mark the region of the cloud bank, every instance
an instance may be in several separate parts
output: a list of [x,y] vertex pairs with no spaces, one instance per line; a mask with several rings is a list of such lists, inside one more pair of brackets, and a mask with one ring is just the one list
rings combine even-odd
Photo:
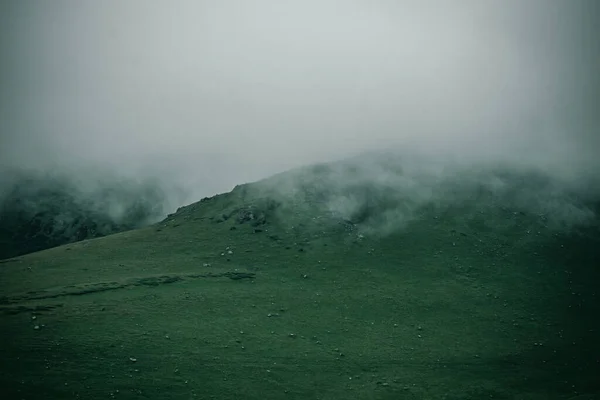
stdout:
[[600,163],[599,112],[600,79],[597,73],[600,61],[598,17],[600,5],[594,0],[421,1],[243,0],[204,1],[34,1],[4,1],[0,7],[0,161],[3,168],[23,167],[37,170],[102,171],[136,177],[152,177],[187,190],[186,203],[296,166],[338,159],[376,149],[416,149],[436,159],[448,158],[465,162],[503,162],[539,168],[560,179],[586,186],[596,184]]

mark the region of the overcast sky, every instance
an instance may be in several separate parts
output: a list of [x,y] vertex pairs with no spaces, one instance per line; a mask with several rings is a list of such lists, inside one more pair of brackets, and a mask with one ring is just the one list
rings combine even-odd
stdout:
[[432,1],[370,0],[252,0],[174,1],[0,0],[0,161],[3,166],[80,169],[91,165],[133,173],[155,174],[194,186],[197,198],[229,190],[236,184],[259,179],[295,166],[338,159],[367,150],[411,146],[464,159],[482,157],[540,165],[554,171],[582,177],[595,174],[600,162],[599,115],[600,1],[558,0],[446,0]]

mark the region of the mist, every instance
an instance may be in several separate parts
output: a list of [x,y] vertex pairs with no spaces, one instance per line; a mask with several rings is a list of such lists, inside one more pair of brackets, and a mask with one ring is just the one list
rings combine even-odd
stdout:
[[499,163],[540,170],[559,181],[589,192],[598,189],[600,165],[599,108],[600,78],[600,4],[595,0],[463,1],[241,1],[52,1],[14,1],[0,3],[0,166],[6,170],[60,171],[91,187],[102,174],[154,180],[166,191],[170,208],[232,189],[237,184],[258,180],[293,167],[337,160],[381,149],[424,153],[432,160],[454,160],[466,165]]

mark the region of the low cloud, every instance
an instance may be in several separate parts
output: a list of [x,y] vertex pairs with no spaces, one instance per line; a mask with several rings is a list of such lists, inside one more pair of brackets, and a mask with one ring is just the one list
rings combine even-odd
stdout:
[[[456,1],[428,4],[418,1],[280,1],[258,0],[121,2],[35,1],[10,1],[0,4],[0,168],[69,172],[84,188],[107,176],[124,176],[142,181],[154,179],[166,194],[165,207],[170,209],[294,167],[332,161],[382,149],[425,153],[437,166],[441,161],[474,166],[485,163],[539,170],[567,188],[578,187],[581,192],[598,190],[599,113],[598,42],[598,3],[592,0]],[[411,188],[416,200],[432,195],[420,174],[396,177],[366,165],[363,180],[374,180],[382,187]],[[350,197],[333,202],[331,207],[350,208],[361,199]]]

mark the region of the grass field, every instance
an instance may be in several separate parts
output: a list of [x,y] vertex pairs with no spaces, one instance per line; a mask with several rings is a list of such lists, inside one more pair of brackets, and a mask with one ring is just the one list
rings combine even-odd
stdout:
[[183,208],[154,226],[42,251],[0,263],[0,369],[2,399],[471,399],[600,399],[600,308],[597,290],[600,274],[598,226],[565,231],[550,228],[543,217],[515,208],[493,204],[422,208],[401,230],[381,236],[361,232],[361,225],[329,217],[307,207],[284,205],[237,190]]

